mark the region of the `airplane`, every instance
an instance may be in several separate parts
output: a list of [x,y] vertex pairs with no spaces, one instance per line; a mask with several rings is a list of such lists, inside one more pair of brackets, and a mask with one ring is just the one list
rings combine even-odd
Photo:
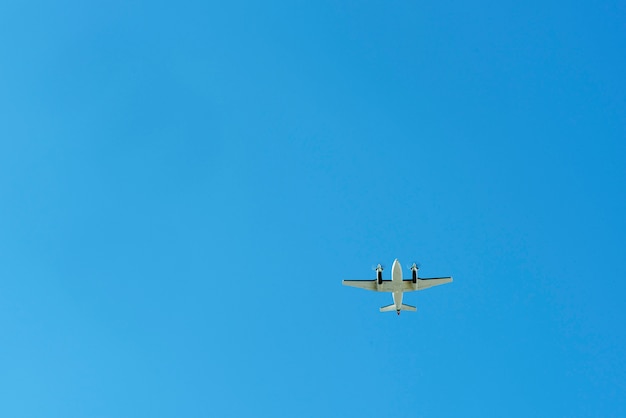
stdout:
[[399,316],[401,311],[415,311],[418,309],[414,306],[408,305],[402,303],[403,293],[408,292],[422,290],[431,287],[452,282],[453,277],[429,278],[418,278],[418,271],[419,267],[414,263],[410,268],[412,272],[412,279],[408,280],[404,280],[402,276],[402,268],[398,260],[399,259],[395,259],[392,266],[392,280],[383,280],[382,276],[383,268],[379,263],[375,269],[377,274],[377,278],[373,280],[342,280],[343,285],[381,292],[391,292],[394,303],[380,308],[380,312],[390,312],[395,310]]

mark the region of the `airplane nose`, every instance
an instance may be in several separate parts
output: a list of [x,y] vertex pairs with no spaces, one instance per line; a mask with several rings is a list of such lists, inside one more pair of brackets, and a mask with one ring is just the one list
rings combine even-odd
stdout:
[[395,259],[393,264],[392,271],[392,280],[397,281],[401,281],[402,279],[402,270],[400,262],[396,259]]

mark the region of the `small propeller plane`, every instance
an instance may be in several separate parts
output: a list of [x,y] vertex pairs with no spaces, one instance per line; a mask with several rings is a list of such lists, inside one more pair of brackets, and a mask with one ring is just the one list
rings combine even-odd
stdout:
[[431,287],[452,282],[452,277],[430,278],[418,278],[418,273],[419,267],[414,263],[410,268],[412,272],[412,280],[404,280],[402,276],[402,268],[398,260],[399,259],[395,259],[392,266],[392,280],[383,280],[382,276],[383,268],[379,263],[375,269],[378,278],[371,280],[343,280],[342,284],[348,286],[355,287],[380,292],[391,292],[394,303],[380,308],[380,312],[390,312],[395,310],[399,316],[401,311],[417,311],[416,307],[402,303],[403,293],[408,292],[422,290]]

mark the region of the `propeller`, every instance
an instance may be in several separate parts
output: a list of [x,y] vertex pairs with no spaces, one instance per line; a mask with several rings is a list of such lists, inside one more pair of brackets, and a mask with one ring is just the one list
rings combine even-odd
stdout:
[[375,271],[383,271],[385,267],[383,266],[385,265],[383,265],[379,263],[380,264],[376,264],[378,265],[372,267],[372,270]]
[[422,266],[421,265],[420,263],[415,263],[415,262],[410,266],[406,266],[411,270],[420,270],[418,269]]

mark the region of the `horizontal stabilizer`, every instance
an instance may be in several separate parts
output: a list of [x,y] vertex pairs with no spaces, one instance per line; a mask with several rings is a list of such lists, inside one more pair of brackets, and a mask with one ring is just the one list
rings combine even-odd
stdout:
[[[391,304],[380,308],[380,312],[392,312],[397,310],[397,309],[395,304]],[[403,304],[402,304],[400,310],[405,311],[412,311],[414,312],[418,309],[414,306]]]

